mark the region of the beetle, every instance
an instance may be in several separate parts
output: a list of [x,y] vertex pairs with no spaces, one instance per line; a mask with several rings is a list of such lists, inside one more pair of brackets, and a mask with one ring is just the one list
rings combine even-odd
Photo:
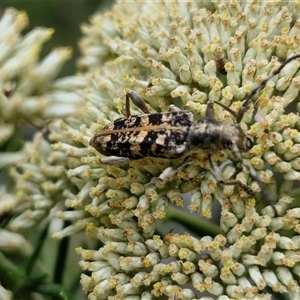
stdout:
[[[175,106],[171,105],[168,112],[150,113],[145,103],[144,99],[134,92],[130,90],[126,93],[126,105],[125,117],[120,118],[108,124],[90,140],[90,145],[99,152],[108,157],[101,158],[101,163],[106,164],[114,164],[127,163],[133,160],[145,157],[156,157],[169,159],[184,158],[184,162],[178,167],[169,167],[160,174],[159,179],[165,180],[172,176],[179,170],[192,154],[202,152],[207,153],[211,171],[218,182],[227,185],[238,185],[249,194],[253,194],[251,188],[238,180],[225,181],[219,168],[212,158],[212,154],[222,150],[228,150],[232,152],[235,158],[239,160],[243,166],[247,169],[250,175],[258,184],[264,197],[268,203],[273,209],[276,216],[277,214],[275,207],[267,192],[264,189],[262,184],[255,171],[242,157],[240,153],[249,151],[253,145],[252,140],[245,134],[240,125],[240,123],[245,113],[249,108],[254,95],[265,86],[267,82],[281,71],[286,64],[295,59],[300,57],[300,54],[296,54],[285,61],[254,89],[250,92],[241,106],[237,113],[220,102],[208,100],[205,116],[202,120],[194,121],[194,116],[193,112],[186,110],[182,110]],[[235,119],[235,124],[229,124],[215,119],[214,104],[220,105],[225,110],[229,112]],[[142,110],[144,114],[131,116],[130,113],[130,100],[138,107]]]

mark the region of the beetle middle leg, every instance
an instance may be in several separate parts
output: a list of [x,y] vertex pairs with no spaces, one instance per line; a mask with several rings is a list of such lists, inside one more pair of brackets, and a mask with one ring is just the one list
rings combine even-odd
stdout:
[[159,176],[158,178],[164,181],[170,178],[183,168],[186,162],[188,161],[189,157],[190,156],[186,156],[184,159],[184,160],[179,166],[175,167],[169,167],[164,170]]
[[113,156],[109,156],[107,157],[102,157],[100,160],[102,164],[106,164],[113,165],[129,163],[131,160],[130,158],[124,157]]

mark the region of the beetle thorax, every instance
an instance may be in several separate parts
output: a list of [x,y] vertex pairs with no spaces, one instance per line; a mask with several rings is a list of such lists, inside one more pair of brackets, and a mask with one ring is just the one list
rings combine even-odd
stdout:
[[232,150],[232,146],[235,145],[235,148],[242,152],[250,149],[252,145],[251,141],[245,134],[238,124],[227,124],[214,119],[208,118],[194,123],[190,128],[189,135],[189,152],[197,152],[202,151],[207,153],[212,154],[218,151],[227,149]]

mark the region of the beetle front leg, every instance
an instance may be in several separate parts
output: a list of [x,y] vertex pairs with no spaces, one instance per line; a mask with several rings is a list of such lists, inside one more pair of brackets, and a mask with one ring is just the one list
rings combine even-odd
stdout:
[[244,184],[238,180],[225,181],[223,177],[220,169],[212,159],[210,155],[209,156],[210,170],[217,181],[218,182],[224,185],[237,185],[244,190],[247,194],[252,195],[254,195],[254,193],[250,187]]
[[274,204],[272,200],[269,196],[267,192],[265,190],[257,174],[253,168],[248,165],[246,161],[242,158],[236,146],[233,146],[233,147],[232,151],[236,158],[238,158],[241,163],[248,171],[250,175],[256,182],[259,186],[262,194],[267,202],[272,208],[274,212],[275,216],[278,216],[277,211]]

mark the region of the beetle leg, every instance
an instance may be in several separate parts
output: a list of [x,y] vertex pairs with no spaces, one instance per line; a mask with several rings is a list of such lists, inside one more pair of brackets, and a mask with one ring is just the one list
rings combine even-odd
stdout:
[[218,101],[215,101],[211,100],[207,102],[207,107],[205,113],[205,118],[208,118],[215,119],[215,111],[213,106],[214,104],[215,103],[219,105],[224,109],[234,116],[236,119],[238,116],[236,112],[235,112],[231,109],[222,103]]
[[275,206],[272,200],[269,196],[267,192],[265,190],[257,174],[254,169],[250,167],[247,163],[241,156],[237,148],[238,147],[233,147],[232,151],[236,158],[238,158],[241,163],[248,171],[251,177],[256,181],[260,188],[261,192],[263,196],[266,200],[267,202],[272,208],[274,212],[275,216],[278,216]]
[[237,185],[249,194],[251,195],[255,194],[254,193],[250,187],[244,184],[238,180],[225,181],[222,176],[221,171],[220,169],[212,159],[210,155],[209,156],[209,160],[211,171],[215,178],[218,182],[224,185]]
[[179,166],[175,167],[169,167],[164,170],[159,176],[158,178],[164,181],[170,178],[176,174],[176,173],[182,169],[188,160],[189,158],[189,156],[186,156],[184,159],[184,160]]
[[174,105],[170,105],[169,108],[169,112],[174,112],[183,111],[181,109]]
[[211,101],[211,100],[207,102],[207,105],[205,113],[205,118],[215,119],[215,113],[213,105],[214,105],[214,101]]
[[178,170],[178,168],[170,167],[167,168],[160,174],[158,178],[162,180],[163,181],[164,181],[170,178],[175,175]]
[[236,118],[237,118],[237,113],[235,112],[231,109],[222,103],[218,101],[214,101],[214,103],[216,103],[231,114]]
[[130,158],[124,157],[113,156],[110,156],[106,157],[102,157],[100,160],[102,164],[108,164],[112,165],[119,164],[128,163],[132,160]]
[[129,90],[126,94],[125,114],[126,117],[128,117],[131,115],[130,108],[130,100],[140,109],[146,114],[148,114],[150,113],[146,105],[145,100],[133,91],[131,90]]

